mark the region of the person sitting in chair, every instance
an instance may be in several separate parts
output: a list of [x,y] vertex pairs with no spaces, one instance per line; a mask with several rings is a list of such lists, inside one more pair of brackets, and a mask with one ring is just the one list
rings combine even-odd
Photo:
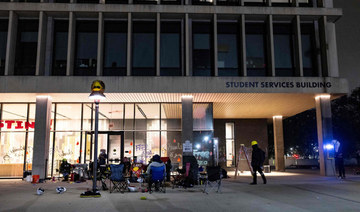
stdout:
[[[147,168],[147,172],[146,173],[150,176],[151,173],[151,167],[163,167],[164,172],[164,176],[166,176],[166,169],[165,164],[161,161],[160,156],[156,154],[156,155],[153,156],[152,161],[148,166]],[[152,182],[151,178],[149,177],[148,181],[149,183],[149,188],[151,188],[153,182]],[[155,185],[155,190],[157,191],[159,190],[158,186]]]
[[67,159],[65,158],[64,157],[63,161],[60,166],[60,173],[63,175],[64,179],[63,181],[68,181],[68,179],[70,172],[71,164],[67,162]]

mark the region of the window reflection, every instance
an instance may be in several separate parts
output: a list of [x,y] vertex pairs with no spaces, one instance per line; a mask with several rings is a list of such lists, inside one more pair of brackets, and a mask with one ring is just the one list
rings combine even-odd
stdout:
[[54,56],[52,75],[62,75],[62,76],[66,75],[67,54],[68,36],[68,21],[55,21],[54,28]]
[[76,47],[76,57],[74,75],[81,76],[96,76],[97,56],[97,48],[98,36],[97,38],[98,25],[96,21],[80,21],[76,23],[77,32]]
[[133,44],[132,63],[132,76],[156,76],[155,69],[155,36],[156,26],[155,22],[151,21],[146,22],[144,21],[142,22],[133,22],[133,39],[132,46]]
[[316,48],[314,48],[316,45],[315,41],[313,24],[301,24],[301,30],[302,34],[301,36],[302,48],[303,68],[303,75],[306,76],[318,76],[317,66],[316,61]]
[[193,72],[193,76],[213,76],[213,67],[212,60],[213,56],[212,51],[213,53],[212,36],[212,27],[210,22],[192,22],[193,38]]
[[218,31],[218,73],[219,76],[239,76],[238,61],[238,23],[223,23],[219,22],[217,27]]
[[266,51],[266,35],[265,24],[259,23],[246,23],[246,54],[247,76],[267,76],[267,64],[265,55]]
[[181,22],[162,22],[161,25],[160,51],[160,64],[161,68],[160,73],[161,76],[181,76],[181,47],[180,49],[181,43]]
[[274,29],[274,48],[275,68],[276,76],[293,76],[295,75],[293,62],[294,54],[293,42],[292,25],[290,24],[274,24],[273,31]]
[[18,25],[18,33],[16,49],[15,64],[14,75],[35,75],[36,63],[37,48],[38,34],[38,20],[19,20]]
[[103,76],[126,76],[127,47],[127,22],[105,22],[104,49],[104,63]]

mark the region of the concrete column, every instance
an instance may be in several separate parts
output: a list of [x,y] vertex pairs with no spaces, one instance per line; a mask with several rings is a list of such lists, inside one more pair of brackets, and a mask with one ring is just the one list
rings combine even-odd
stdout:
[[191,71],[190,56],[190,24],[189,15],[187,12],[185,15],[185,76],[190,76]]
[[[217,30],[217,14],[214,14],[213,17],[213,35],[214,55],[214,76],[218,76],[218,47]],[[214,5],[216,1],[217,0],[214,0]]]
[[336,32],[335,23],[332,23],[328,22],[326,26],[327,41],[328,51],[328,66],[329,64],[328,71],[328,76],[331,77],[339,77],[339,68],[337,51]]
[[[156,20],[156,76],[160,76],[160,45],[161,25],[161,20],[160,13],[157,13]],[[161,0],[158,0],[158,4],[160,1]]]
[[245,15],[241,14],[243,15],[240,15],[239,23],[240,25],[240,62],[240,70],[241,76],[247,76],[247,72],[246,59],[246,40],[245,23]]
[[98,76],[102,76],[103,74],[103,61],[104,37],[104,21],[103,12],[99,12],[98,27],[98,40],[97,57],[97,71],[96,75]]
[[69,15],[69,22],[68,39],[67,58],[67,66],[66,75],[69,76],[73,75],[74,73],[74,67],[75,51],[75,47],[76,29],[76,19],[75,14],[74,12],[70,12]]
[[40,175],[40,179],[45,179],[46,177],[47,164],[48,160],[49,152],[50,128],[51,114],[51,105],[52,101],[50,96],[38,96],[36,99],[35,130],[34,135],[33,161],[32,166],[32,175]]
[[317,0],[318,2],[318,7],[333,8],[333,0]]
[[244,6],[244,4],[245,0],[240,0],[240,6]]
[[17,38],[18,19],[18,15],[13,11],[9,11],[9,16],[8,31],[7,38],[5,64],[5,68],[4,75],[13,75],[14,73],[15,59],[15,54]]
[[[193,138],[193,97],[191,96],[183,96],[181,100],[182,100],[182,141],[183,145],[186,141],[190,141],[194,147]],[[183,153],[184,157],[186,155],[192,155],[192,151],[191,153],[185,152],[187,153]]]
[[52,69],[53,50],[54,28],[54,22],[53,17],[48,17],[47,24],[46,40],[45,55],[45,71],[44,75],[47,76],[51,75]]
[[39,19],[38,39],[37,46],[37,52],[36,67],[36,71],[35,76],[44,75],[45,69],[45,56],[46,44],[47,24],[47,15],[45,12],[41,11],[40,10]]
[[[273,76],[275,76],[276,75],[275,68],[274,47],[274,43],[273,28],[273,16],[271,15],[269,15],[267,21],[267,46],[268,46],[267,50],[268,54],[267,54],[268,59],[267,60],[268,66],[267,71],[269,72],[268,75]],[[271,3],[270,4],[271,6]]]
[[272,6],[272,1],[270,0],[266,0],[266,5],[268,6]]
[[299,7],[299,0],[293,0],[292,2],[292,6],[295,7]]
[[330,95],[320,95],[315,98],[316,106],[317,128],[318,137],[318,141],[320,164],[320,174],[323,176],[335,176],[336,173],[335,170],[334,149],[326,150],[324,146],[331,143],[333,139],[332,121],[331,106]]
[[132,38],[132,17],[131,13],[128,13],[128,17],[127,24],[128,22],[127,39],[127,76],[131,76],[131,56]]
[[295,62],[296,76],[303,76],[303,66],[302,49],[301,32],[300,17],[298,14],[294,19],[293,24],[295,45]]
[[275,158],[275,167],[277,171],[285,171],[285,167],[284,150],[284,145],[283,126],[283,120],[282,116],[274,116],[273,119],[274,134],[274,138]]
[[321,68],[322,76],[324,77],[328,77],[329,75],[328,53],[327,36],[326,32],[327,24],[327,18],[328,17],[324,16],[320,18],[318,24],[319,22],[319,34],[320,48],[321,56],[320,54],[321,60]]

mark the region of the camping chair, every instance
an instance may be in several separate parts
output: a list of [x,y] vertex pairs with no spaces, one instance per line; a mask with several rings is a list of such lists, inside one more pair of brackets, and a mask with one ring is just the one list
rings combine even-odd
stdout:
[[160,192],[166,193],[165,183],[166,177],[165,170],[165,166],[158,167],[154,167],[152,166],[150,171],[148,189],[149,193],[152,193],[151,186],[154,182],[156,190],[159,189]]
[[186,189],[187,187],[186,182],[189,176],[190,170],[190,163],[186,163],[185,169],[176,169],[178,173],[178,174],[173,176],[172,184],[172,188],[173,190],[176,186],[179,187],[184,187]]
[[[123,175],[124,164],[117,165],[113,164],[110,164],[110,172],[111,170],[110,179],[110,193],[111,193],[115,190],[120,192],[122,193],[127,190],[128,190],[128,185]],[[113,188],[112,186],[113,184]]]
[[207,173],[207,178],[205,179],[204,186],[204,193],[208,194],[210,190],[216,189],[216,192],[221,193],[221,185],[222,175],[222,171],[220,166],[208,166],[206,167]]

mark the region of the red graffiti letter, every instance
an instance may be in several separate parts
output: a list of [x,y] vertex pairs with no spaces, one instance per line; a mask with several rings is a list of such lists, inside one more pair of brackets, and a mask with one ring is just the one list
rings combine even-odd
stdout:
[[25,129],[34,128],[35,126],[35,122],[25,122]]
[[3,120],[0,120],[0,128],[3,128],[4,126]]
[[7,121],[4,122],[7,124],[7,129],[11,129],[12,128],[12,124],[16,122],[14,121],[7,120]]
[[23,129],[24,127],[22,125],[23,121],[16,121],[17,126],[16,124],[15,129]]

